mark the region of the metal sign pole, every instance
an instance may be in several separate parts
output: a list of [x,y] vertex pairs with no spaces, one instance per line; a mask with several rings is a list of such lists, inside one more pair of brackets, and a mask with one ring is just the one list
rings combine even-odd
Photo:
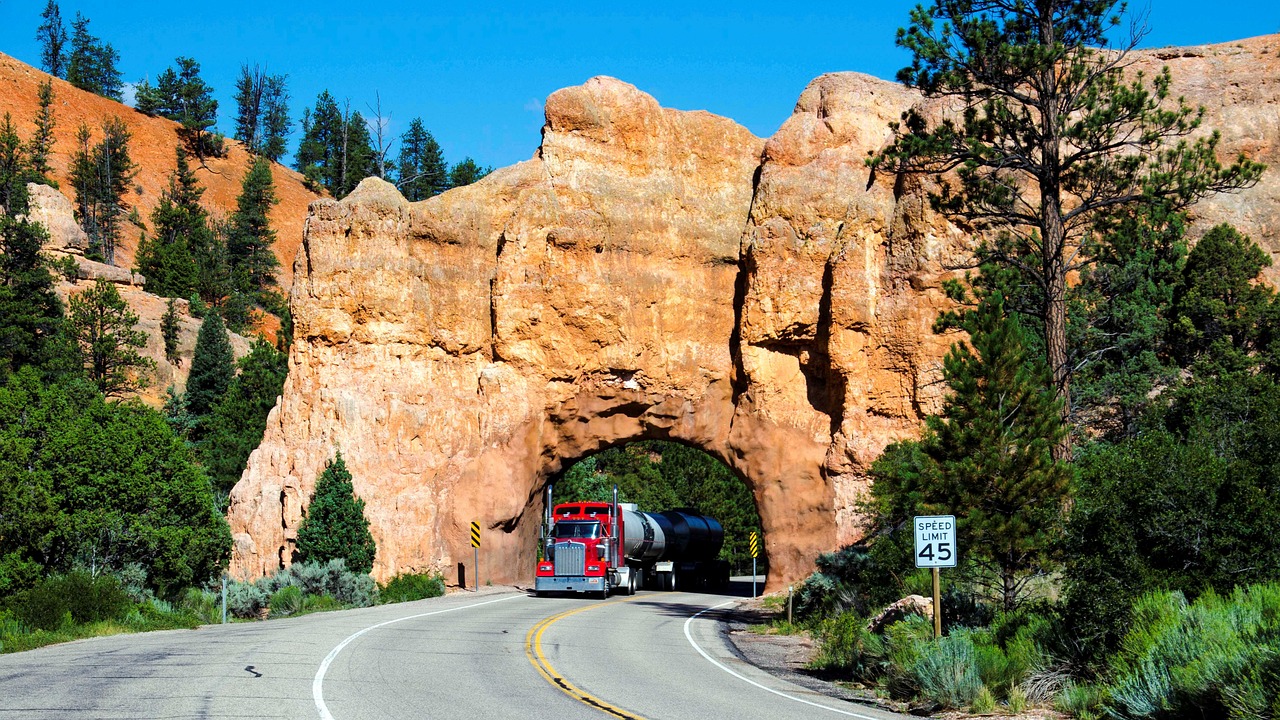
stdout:
[[480,577],[478,561],[478,547],[474,549],[474,563],[476,578],[475,590],[478,592],[480,584]]
[[752,596],[753,598],[757,596],[757,561],[755,557],[753,557],[752,582]]

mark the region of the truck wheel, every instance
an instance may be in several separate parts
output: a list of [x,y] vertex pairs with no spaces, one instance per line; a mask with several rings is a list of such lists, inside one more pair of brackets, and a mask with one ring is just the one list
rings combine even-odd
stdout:
[[626,594],[630,596],[635,594],[636,590],[636,577],[634,573],[629,573],[629,579]]
[[674,571],[666,575],[664,584],[667,591],[675,591],[677,586],[676,579],[676,574]]
[[600,592],[599,598],[602,600],[607,600],[609,597],[609,589],[607,583],[606,583],[604,588]]

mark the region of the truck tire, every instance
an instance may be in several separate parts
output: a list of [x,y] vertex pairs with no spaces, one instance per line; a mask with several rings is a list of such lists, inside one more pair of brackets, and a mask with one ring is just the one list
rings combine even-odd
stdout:
[[628,573],[629,580],[628,585],[626,589],[626,593],[629,597],[635,595],[636,589],[636,577],[635,573]]

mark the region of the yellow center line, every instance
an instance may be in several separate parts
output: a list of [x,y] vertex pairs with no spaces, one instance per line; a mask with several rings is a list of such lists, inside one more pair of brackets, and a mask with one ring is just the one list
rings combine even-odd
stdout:
[[645,720],[643,717],[614,706],[590,694],[574,685],[560,675],[544,656],[541,645],[542,637],[546,630],[558,621],[578,613],[612,604],[634,600],[635,596],[623,599],[593,604],[560,613],[544,619],[531,628],[526,637],[526,654],[530,662],[545,680],[572,698],[623,720]]

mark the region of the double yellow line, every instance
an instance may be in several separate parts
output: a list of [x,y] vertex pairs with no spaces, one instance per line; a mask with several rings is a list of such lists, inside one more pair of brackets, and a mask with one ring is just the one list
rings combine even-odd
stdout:
[[561,676],[544,656],[541,645],[542,637],[545,631],[558,621],[573,615],[610,604],[628,601],[635,598],[593,604],[560,613],[544,619],[531,628],[526,637],[526,655],[531,663],[543,678],[569,696],[583,703],[607,713],[622,720],[646,720],[641,716],[629,712],[608,703],[579,688]]

